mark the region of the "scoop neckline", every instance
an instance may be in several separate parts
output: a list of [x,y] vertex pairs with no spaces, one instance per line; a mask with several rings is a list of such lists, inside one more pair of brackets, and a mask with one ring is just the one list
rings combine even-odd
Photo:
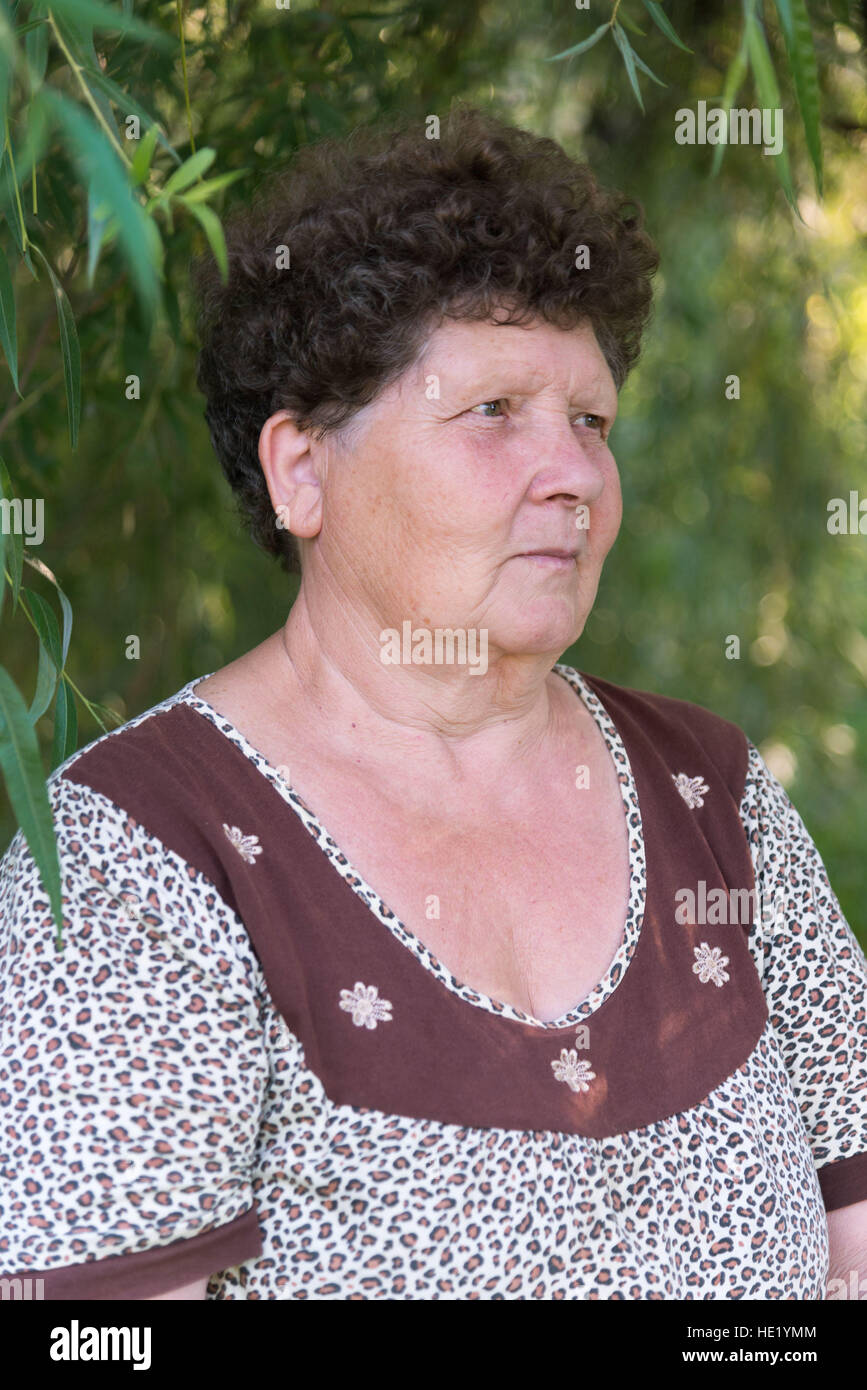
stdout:
[[619,946],[600,981],[580,1000],[554,1020],[543,1021],[510,1004],[495,999],[457,979],[445,964],[406,926],[353,864],[302,797],[233,723],[193,690],[216,672],[199,675],[185,685],[169,703],[180,700],[214,726],[238,748],[306,826],[333,869],[343,877],[373,915],[446,989],[471,1005],[498,1016],[545,1031],[561,1031],[579,1024],[598,1011],[619,985],[636,951],[644,920],[647,888],[644,824],[634,774],[623,739],[607,709],[578,670],[558,662],[551,669],[567,681],[592,716],[613,760],[624,809],[628,840],[629,886],[626,916]]

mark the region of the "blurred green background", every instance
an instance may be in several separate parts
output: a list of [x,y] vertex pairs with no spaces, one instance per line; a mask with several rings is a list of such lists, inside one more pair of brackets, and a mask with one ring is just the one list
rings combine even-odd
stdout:
[[[288,10],[240,1],[184,11],[185,52],[96,29],[93,58],[102,74],[156,117],[178,157],[209,146],[217,155],[206,177],[246,170],[212,202],[223,214],[300,145],[398,110],[424,118],[462,97],[559,142],[590,163],[602,181],[640,199],[663,261],[643,357],[624,389],[611,443],[623,477],[624,521],[584,637],[561,659],[610,680],[696,701],[740,724],[780,777],[816,840],[845,913],[866,942],[864,829],[867,779],[867,536],[828,534],[828,500],[867,489],[867,99],[864,7],[823,1],[809,8],[820,82],[825,191],[818,197],[776,9],[758,6],[778,77],[799,220],[786,201],[770,159],[754,147],[728,147],[716,178],[709,177],[713,148],[674,142],[675,111],[719,99],[744,28],[741,6],[707,0],[665,6],[689,53],[669,42],[640,4],[625,0],[620,15],[641,27],[629,39],[665,86],[639,73],[643,112],[610,35],[584,55],[553,63],[543,61],[589,35],[613,8],[540,0],[319,6],[296,0]],[[43,148],[27,159],[21,71],[14,76],[8,128],[25,221],[67,293],[80,335],[82,408],[79,445],[70,447],[56,304],[44,272],[37,281],[17,262],[7,157],[0,244],[14,273],[22,395],[16,395],[3,365],[0,445],[17,495],[45,499],[46,540],[32,551],[54,571],[76,614],[67,670],[79,689],[126,719],[259,643],[284,621],[296,587],[244,534],[210,446],[194,379],[195,345],[187,280],[191,254],[204,244],[202,227],[186,207],[162,221],[166,311],[149,334],[121,244],[105,245],[91,283],[87,279],[88,207],[86,180],[63,131],[46,124]],[[11,618],[7,596],[0,633],[3,663],[29,702],[36,682],[38,640],[20,612]],[[55,32],[48,33],[41,79],[92,113]],[[176,8],[140,2],[135,17],[178,37]],[[90,31],[67,0],[56,10],[60,38],[89,40]],[[123,140],[124,106],[95,80],[104,117]],[[79,704],[79,747],[99,735],[101,728]],[[36,726],[48,770],[53,724],[50,710]],[[16,826],[0,790],[0,849]],[[41,9],[3,2],[4,13],[19,24]],[[52,587],[25,566],[25,582],[52,601]],[[749,71],[736,105],[759,105]],[[159,146],[152,175],[159,181],[174,165]],[[141,399],[126,399],[127,375],[141,377]],[[740,378],[740,400],[725,399],[729,375]],[[140,659],[125,656],[131,633],[141,638]],[[740,659],[725,657],[731,635],[740,638]]]

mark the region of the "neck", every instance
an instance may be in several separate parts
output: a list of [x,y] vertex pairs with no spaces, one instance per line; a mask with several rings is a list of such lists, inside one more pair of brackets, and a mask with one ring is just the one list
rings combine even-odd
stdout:
[[513,785],[523,769],[538,764],[539,751],[568,737],[570,752],[576,741],[576,717],[583,707],[563,681],[550,672],[556,658],[553,654],[511,654],[489,647],[487,671],[474,675],[469,665],[383,665],[377,633],[371,638],[370,624],[343,605],[335,620],[309,599],[303,584],[284,627],[272,637],[277,705],[274,712],[316,727],[330,750],[356,763],[376,768],[415,769],[429,781],[496,787],[506,777]]

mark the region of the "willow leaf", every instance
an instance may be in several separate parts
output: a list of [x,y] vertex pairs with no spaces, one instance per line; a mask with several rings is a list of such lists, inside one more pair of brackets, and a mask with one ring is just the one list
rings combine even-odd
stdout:
[[59,673],[63,663],[60,633],[55,613],[48,602],[40,594],[22,585],[21,593],[28,603],[40,641],[46,648]]
[[57,944],[61,945],[63,920],[60,865],[51,807],[35,730],[22,697],[7,670],[0,665],[0,762],[11,807],[47,891],[57,931]]
[[819,76],[810,20],[804,0],[775,0],[795,85],[795,91],[804,129],[807,147],[815,173],[817,192],[821,197],[823,189],[823,158],[820,123]]
[[[756,82],[760,106],[769,110],[775,110],[781,107],[779,87],[762,25],[753,12],[747,18],[745,33],[748,54]],[[790,205],[799,217],[786,150],[784,146],[778,155],[771,156],[779,179]]]
[[98,3],[94,0],[51,0],[50,10],[63,15],[78,26],[88,24],[92,27],[103,30],[119,31],[131,38],[146,42],[149,46],[172,51],[178,46],[178,40],[171,34],[144,23],[131,14],[127,14]]
[[55,705],[54,728],[51,755],[51,771],[55,769],[76,751],[78,736],[77,716],[74,695],[66,680],[61,680]]
[[556,61],[581,54],[587,51],[599,41],[611,26],[606,22],[598,27],[589,37],[568,49],[543,60],[549,62]]
[[1,245],[0,248],[0,340],[17,395],[21,395],[18,376],[18,364],[15,295],[11,273]]
[[27,563],[50,582],[54,587],[57,593],[63,615],[62,658],[62,665],[61,669],[65,669],[70,642],[73,622],[73,614],[71,605],[69,600],[60,586],[54,574],[42,560],[28,555],[24,557]]
[[660,30],[671,42],[684,51],[689,53],[693,52],[679,38],[661,5],[653,0],[643,0],[646,9]]
[[619,24],[615,23],[612,28],[615,41],[622,54],[628,78],[642,112],[645,110],[637,78],[634,53],[625,32]]
[[33,699],[28,711],[28,717],[34,726],[45,713],[54,697],[59,677],[57,668],[52,659],[46,647],[40,642],[36,688]]
[[[20,533],[12,528],[6,538],[5,555],[5,563],[8,567],[11,579],[12,605],[12,616],[16,611],[20,592],[23,563],[23,539]],[[0,456],[0,491],[5,499],[13,500],[14,492],[9,474],[3,459]]]
[[148,217],[129,185],[126,171],[114,149],[89,114],[59,92],[51,90],[50,100],[66,136],[66,144],[86,183],[100,200],[108,205],[118,222],[118,242],[122,246],[142,304],[149,316],[156,307],[159,297],[159,282],[147,229]]
[[[220,221],[216,214],[207,206],[194,203],[188,203],[189,209],[200,222],[221,272],[225,283],[228,279],[228,257],[224,234]],[[186,200],[181,198],[182,203]]]
[[81,407],[81,358],[79,341],[74,318],[68,298],[53,269],[39,248],[31,241],[31,246],[43,262],[47,270],[55,297],[58,316],[67,405],[70,447],[74,450],[77,446]]

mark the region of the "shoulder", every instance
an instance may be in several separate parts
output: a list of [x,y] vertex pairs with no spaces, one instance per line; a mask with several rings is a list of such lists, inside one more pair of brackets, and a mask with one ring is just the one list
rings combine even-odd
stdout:
[[207,727],[188,702],[189,693],[198,681],[193,680],[174,693],[118,727],[99,736],[77,751],[56,769],[49,781],[59,778],[100,790],[123,804],[123,794],[150,780],[163,786],[174,776],[184,776],[184,770],[190,768],[200,747],[211,746]]
[[115,730],[98,737],[59,767],[49,780],[49,792],[66,807],[99,805],[99,818],[106,828],[124,838],[132,825],[187,866],[224,887],[221,866],[225,856],[225,835],[209,813],[212,790],[222,780],[231,783],[238,760],[245,760],[209,718],[203,718],[189,698],[196,679]]
[[[120,828],[126,819],[126,792],[140,780],[136,773],[146,774],[157,766],[153,756],[158,745],[172,742],[167,735],[174,725],[184,697],[195,681],[114,729],[102,733],[74,752],[52,771],[46,779],[46,789],[59,848],[83,854],[85,846],[79,843],[81,830],[97,819],[115,822]],[[0,859],[4,863],[27,852],[27,842],[19,828]]]
[[[84,939],[105,932],[117,942],[137,926],[209,940],[213,932],[224,942],[230,937],[248,966],[242,932],[223,865],[232,848],[219,827],[215,833],[205,818],[207,771],[225,740],[182,699],[190,685],[116,729],[99,736],[60,765],[46,781],[58,858],[68,938]],[[40,942],[53,934],[49,897],[30,845],[19,828],[0,861],[0,928],[7,943]]]
[[582,672],[583,679],[602,697],[644,718],[651,727],[684,725],[706,734],[714,733],[726,737],[734,737],[739,743],[747,738],[738,725],[706,707],[690,701],[652,691],[620,685]]
[[733,721],[697,703],[647,690],[624,686],[581,672],[581,678],[599,699],[622,735],[653,748],[655,755],[668,765],[673,775],[688,775],[693,762],[698,767],[708,759],[717,767],[737,799],[742,795],[747,776],[751,746],[747,734]]

